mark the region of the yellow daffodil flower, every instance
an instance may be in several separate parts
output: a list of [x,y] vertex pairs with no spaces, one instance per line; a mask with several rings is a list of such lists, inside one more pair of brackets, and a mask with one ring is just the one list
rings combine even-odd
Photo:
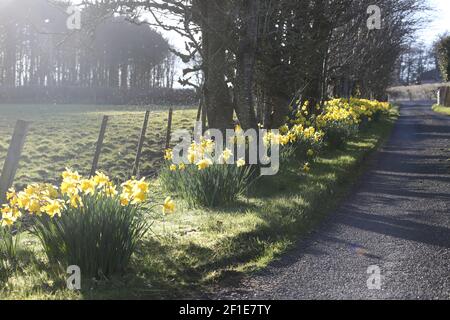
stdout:
[[9,212],[2,212],[1,226],[4,227],[8,227],[13,225],[17,219],[17,218],[14,217],[11,211],[7,211]]
[[237,167],[242,167],[246,165],[246,161],[245,160],[241,158],[242,159],[239,159],[236,163]]
[[80,188],[83,193],[87,195],[90,194],[90,195],[94,195],[96,190],[96,186],[95,182],[91,179],[83,179],[80,184]]
[[93,180],[95,184],[98,188],[101,188],[109,184],[110,180],[109,177],[104,174],[104,173],[97,171],[95,176],[94,176]]
[[233,154],[230,149],[228,149],[228,148],[224,150],[222,154],[222,158],[225,162],[229,162],[228,161],[233,155]]
[[49,200],[47,205],[42,208],[43,211],[53,218],[56,215],[61,216],[61,211],[63,208],[63,206],[60,201],[56,200]]
[[165,214],[169,214],[174,212],[175,210],[175,204],[171,198],[172,197],[167,197],[164,202],[163,207],[163,213]]
[[169,161],[173,159],[173,150],[171,149],[166,149],[165,152],[164,159]]
[[309,163],[305,163],[303,167],[303,171],[306,173],[310,172],[311,169]]
[[207,168],[213,164],[211,160],[207,158],[203,159],[198,162],[197,163],[198,170],[203,170]]

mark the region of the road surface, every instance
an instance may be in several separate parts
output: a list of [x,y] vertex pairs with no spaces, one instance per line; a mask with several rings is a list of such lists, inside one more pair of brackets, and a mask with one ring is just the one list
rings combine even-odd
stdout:
[[336,211],[315,231],[299,243],[295,249],[265,270],[243,281],[240,288],[224,289],[214,298],[223,299],[450,299],[450,117],[433,113],[429,104],[424,105],[402,105],[401,117],[395,126],[390,140],[373,158],[370,167],[352,193]]

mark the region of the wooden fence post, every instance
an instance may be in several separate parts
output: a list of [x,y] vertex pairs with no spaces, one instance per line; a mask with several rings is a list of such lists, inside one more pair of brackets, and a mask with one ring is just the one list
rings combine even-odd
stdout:
[[445,86],[438,88],[438,99],[437,104],[440,105],[448,107],[450,107],[450,87],[446,86]]
[[167,127],[166,140],[165,145],[165,149],[166,151],[169,147],[170,146],[171,134],[172,121],[173,115],[173,109],[171,108],[170,107],[169,111]]
[[197,122],[200,121],[201,117],[202,108],[203,100],[204,99],[202,99],[199,104],[199,106],[197,112],[196,120]]
[[450,87],[447,86],[443,88],[445,88],[445,91],[443,103],[442,105],[448,107],[450,107]]
[[447,91],[446,87],[442,87],[441,92],[442,96],[440,97],[442,97],[441,102],[440,104],[444,106],[445,106],[445,104],[447,97]]
[[144,120],[139,140],[136,156],[134,165],[133,170],[133,176],[137,176],[138,172],[140,159],[144,142],[149,119],[150,111],[146,111]]
[[102,146],[107,125],[108,120],[109,118],[108,116],[104,116],[102,122],[100,131],[96,146],[96,149],[91,169],[90,174],[91,177],[95,175],[95,173],[96,173]]
[[202,109],[202,120],[201,118],[202,126],[202,134],[201,132],[202,136],[203,136],[203,135],[207,130],[207,124],[206,126],[207,120],[207,115],[206,108],[205,104],[203,104]]
[[13,183],[14,179],[18,166],[20,158],[28,131],[29,127],[29,122],[21,120],[18,120],[15,126],[14,132],[12,138],[4,164],[0,179],[0,205],[6,201],[6,193]]

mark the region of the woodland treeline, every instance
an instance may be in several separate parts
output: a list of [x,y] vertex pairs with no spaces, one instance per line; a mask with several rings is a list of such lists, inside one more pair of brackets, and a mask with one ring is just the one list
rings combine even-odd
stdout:
[[[424,1],[418,0],[219,0],[167,0],[105,1],[87,1],[137,18],[144,12],[151,14],[156,24],[183,35],[186,40],[186,50],[178,54],[186,62],[190,62],[190,67],[185,70],[185,84],[192,84],[193,74],[200,71],[203,81],[198,89],[202,94],[208,121],[210,127],[224,129],[232,126],[234,111],[244,128],[256,127],[261,122],[267,127],[275,127],[284,122],[293,101],[309,101],[310,112],[320,112],[321,102],[330,97],[346,97],[353,96],[383,99],[387,88],[392,80],[399,58],[418,25],[417,12],[424,10]],[[381,29],[368,28],[368,20],[374,14],[367,9],[376,4],[381,10]]]
[[[96,33],[103,17],[110,17],[112,13],[120,14],[137,25],[129,28],[134,30],[151,24],[179,34],[185,39],[185,48],[181,51],[171,50],[185,62],[183,85],[196,87],[209,126],[223,130],[232,127],[235,113],[244,128],[256,128],[259,122],[268,127],[276,127],[285,121],[291,107],[295,107],[300,102],[309,101],[310,113],[319,113],[323,101],[331,97],[358,97],[383,99],[387,88],[398,74],[399,61],[420,22],[417,13],[425,9],[423,0],[149,0],[83,0],[82,7],[90,14],[83,18],[83,34]],[[68,66],[54,68],[52,81],[58,78],[59,70],[66,70],[67,77],[74,76],[80,85],[101,85],[114,83],[120,87],[126,83],[134,86],[140,83],[150,84],[149,79],[154,76],[154,61],[145,59],[153,49],[153,42],[141,41],[145,38],[159,38],[148,31],[143,31],[146,35],[131,35],[114,32],[113,44],[136,40],[144,45],[132,55],[126,55],[128,73],[126,82],[122,81],[121,58],[120,49],[117,57],[97,57],[92,61],[81,53],[76,60],[79,69],[68,70]],[[368,28],[368,21],[376,27],[377,12],[370,9],[375,5],[380,8],[379,17],[379,28]],[[148,62],[150,73],[134,72]],[[90,71],[84,71],[80,62],[89,59]],[[151,17],[148,23],[143,23],[143,17]],[[101,52],[109,52],[101,46]],[[102,42],[105,47],[112,44]],[[114,72],[109,71],[112,64]]]
[[144,103],[192,99],[192,92],[173,90],[175,71],[175,57],[170,51],[168,41],[148,25],[129,22],[125,17],[107,15],[94,6],[83,7],[81,14],[85,23],[80,30],[68,30],[67,25],[68,15],[66,11],[70,2],[38,0],[16,0],[3,2],[0,12],[0,102],[59,102],[78,103],[82,102],[99,103]]

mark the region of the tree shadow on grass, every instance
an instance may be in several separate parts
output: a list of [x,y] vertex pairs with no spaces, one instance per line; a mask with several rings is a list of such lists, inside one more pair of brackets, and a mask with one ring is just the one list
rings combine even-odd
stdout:
[[249,193],[249,199],[239,201],[225,208],[220,208],[220,212],[227,214],[244,214],[251,211],[258,218],[251,230],[222,235],[219,241],[211,247],[211,243],[202,245],[190,241],[172,244],[154,238],[146,239],[140,247],[132,266],[131,279],[124,287],[129,288],[121,293],[116,293],[114,297],[127,298],[131,295],[143,299],[178,298],[195,297],[206,291],[205,286],[220,280],[225,280],[229,283],[237,283],[243,275],[249,271],[259,270],[288,249],[302,235],[312,229],[348,190],[348,182],[354,179],[356,174],[349,176],[349,172],[354,173],[359,161],[355,159],[365,158],[365,151],[371,149],[366,143],[372,143],[377,136],[369,132],[356,143],[348,143],[344,150],[334,150],[325,154],[312,165],[313,169],[312,174],[306,174],[301,171],[300,162],[294,162],[284,169],[276,177],[263,177],[257,182]]

